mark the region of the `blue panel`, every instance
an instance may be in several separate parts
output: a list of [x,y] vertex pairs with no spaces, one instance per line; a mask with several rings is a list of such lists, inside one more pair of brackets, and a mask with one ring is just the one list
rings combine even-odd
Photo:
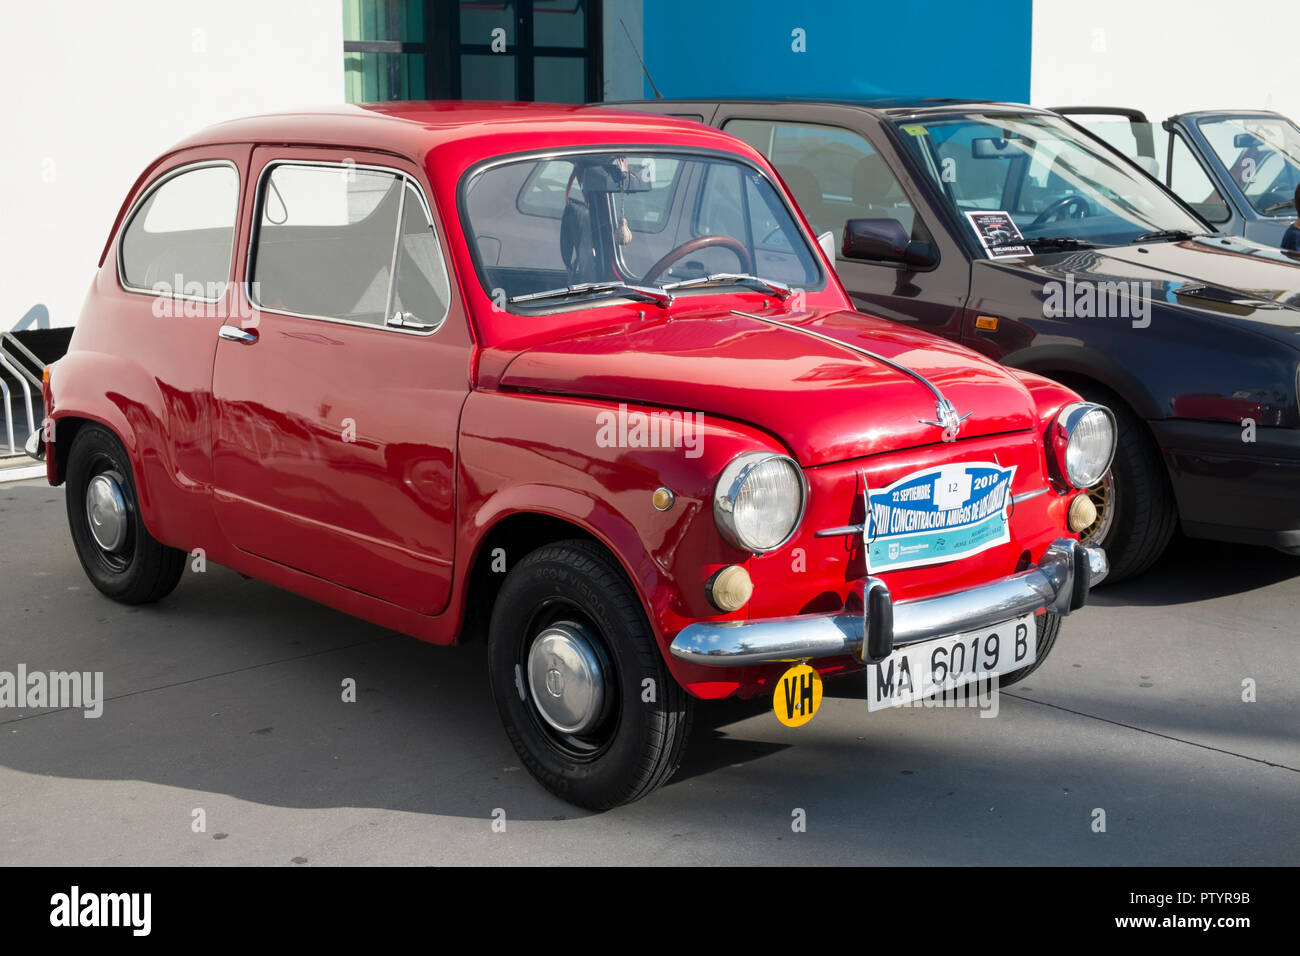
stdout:
[[[866,98],[885,96],[949,97],[1028,102],[1030,90],[1032,0],[1004,0],[996,4],[971,3],[967,0],[901,0],[893,4],[840,0],[804,0],[802,5],[783,0],[646,0],[644,7],[644,59],[665,98],[785,97]],[[803,30],[806,52],[794,52],[796,29]]]

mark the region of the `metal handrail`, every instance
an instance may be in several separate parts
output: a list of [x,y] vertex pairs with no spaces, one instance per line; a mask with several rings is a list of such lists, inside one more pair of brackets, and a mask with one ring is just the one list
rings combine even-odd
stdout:
[[[9,332],[2,332],[0,336],[0,367],[12,374],[23,390],[28,428],[28,434],[36,433],[36,425],[33,409],[31,385],[41,388],[41,381],[19,362],[15,364],[5,357],[4,349],[5,345],[14,345],[19,351],[19,355],[43,369],[43,363]],[[16,455],[13,416],[10,398],[10,389],[0,374],[0,392],[3,396],[6,432],[9,454]]]
[[10,455],[15,455],[17,454],[14,442],[13,423],[12,411],[10,401],[10,391],[8,386],[4,380],[3,376],[0,376],[0,390],[3,394],[3,399],[5,410],[5,421],[8,445]]
[[[0,354],[2,354],[6,344],[12,345],[19,353],[13,358],[25,358],[38,372],[43,372],[45,364],[41,359],[32,352],[11,332],[0,332]],[[40,390],[42,383],[40,375],[31,371],[16,361],[17,369],[34,387]]]

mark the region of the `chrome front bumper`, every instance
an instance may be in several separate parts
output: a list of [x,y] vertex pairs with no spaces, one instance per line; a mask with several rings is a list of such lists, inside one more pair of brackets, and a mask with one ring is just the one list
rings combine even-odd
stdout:
[[1090,588],[1104,579],[1109,569],[1105,551],[1065,538],[1055,540],[1035,567],[980,586],[934,597],[894,603],[883,581],[872,577],[861,583],[863,610],[770,619],[693,624],[680,631],[669,650],[676,659],[708,666],[731,667],[850,655],[869,662],[885,659],[894,648],[1004,622],[1043,608],[1064,615],[1084,606]]

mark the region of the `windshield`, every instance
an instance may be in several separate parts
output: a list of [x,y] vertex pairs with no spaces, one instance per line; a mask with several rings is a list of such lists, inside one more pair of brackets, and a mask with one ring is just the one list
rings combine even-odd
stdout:
[[1300,178],[1300,131],[1289,121],[1281,117],[1237,117],[1201,120],[1197,125],[1217,156],[1256,211],[1262,215],[1295,218],[1294,193]]
[[1157,185],[1141,176],[1119,157],[1107,154],[1094,142],[1055,116],[987,113],[922,121],[900,121],[897,125],[907,146],[956,214],[991,253],[1027,254],[1026,246],[1013,246],[1016,231],[1033,245],[1034,238],[1063,237],[1076,243],[1101,246],[1124,244],[1151,233],[1204,233],[1206,228]]
[[753,167],[731,159],[682,154],[636,154],[601,152],[523,159],[489,167],[471,176],[464,189],[465,229],[476,256],[483,286],[499,305],[522,310],[545,309],[628,294],[630,287],[660,289],[688,280],[702,280],[672,293],[685,294],[732,285],[761,288],[763,281],[806,290],[821,284],[821,271],[802,229],[771,181]]

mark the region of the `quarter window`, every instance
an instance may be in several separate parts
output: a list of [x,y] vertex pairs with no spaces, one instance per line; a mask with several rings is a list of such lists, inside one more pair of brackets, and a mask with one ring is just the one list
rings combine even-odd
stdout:
[[259,200],[259,227],[250,270],[253,301],[262,308],[304,316],[423,331],[437,327],[446,315],[449,298],[449,282],[439,246],[419,192],[407,177],[391,171],[344,165],[278,164],[265,176]]
[[223,163],[193,167],[165,178],[134,211],[121,239],[119,265],[123,284],[132,289],[193,298],[220,299],[229,277],[239,196],[239,177],[234,167]]

